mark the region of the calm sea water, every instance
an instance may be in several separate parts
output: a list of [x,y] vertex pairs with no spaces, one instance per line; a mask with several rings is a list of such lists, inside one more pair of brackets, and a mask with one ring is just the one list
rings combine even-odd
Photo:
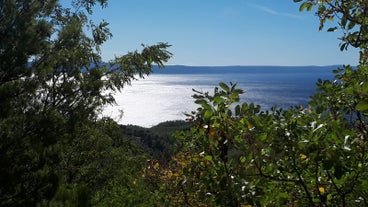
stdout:
[[[157,71],[145,79],[134,81],[131,86],[127,86],[122,92],[115,95],[117,104],[113,106],[107,106],[104,111],[104,115],[110,116],[116,120],[121,124],[132,124],[146,127],[150,127],[164,121],[171,120],[181,120],[185,119],[184,112],[194,111],[198,107],[194,102],[192,89],[212,92],[219,82],[238,82],[238,87],[246,91],[241,97],[241,101],[252,102],[261,105],[262,109],[267,110],[273,106],[285,107],[294,106],[307,105],[309,98],[315,91],[315,84],[318,78],[325,79],[331,79],[333,76],[331,70],[337,68],[333,66],[325,67],[219,67],[215,68],[205,67],[186,67],[172,66],[162,71]],[[121,117],[121,110],[123,113]]]

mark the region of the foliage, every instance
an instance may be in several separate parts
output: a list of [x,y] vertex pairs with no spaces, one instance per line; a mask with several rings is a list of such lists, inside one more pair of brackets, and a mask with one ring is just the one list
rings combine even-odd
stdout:
[[237,102],[242,91],[236,88],[234,83],[228,86],[221,82],[220,89],[216,88],[213,95],[200,92],[194,96],[200,107],[195,115],[195,126],[188,132],[183,132],[177,136],[183,144],[183,148],[173,159],[170,167],[161,166],[157,163],[151,164],[147,174],[153,182],[161,183],[160,188],[164,195],[171,199],[163,201],[175,206],[243,206],[247,205],[256,206],[272,206],[276,205],[295,206],[360,206],[367,203],[367,183],[365,179],[367,175],[367,154],[366,141],[358,129],[349,124],[343,115],[336,119],[332,113],[325,111],[318,113],[314,107],[306,109],[302,108],[291,108],[284,110],[275,108],[270,111],[261,111],[259,106],[245,103],[232,107],[231,104]]
[[150,130],[153,133],[163,137],[170,137],[177,131],[182,131],[189,130],[190,126],[191,128],[191,123],[180,120],[176,120],[178,121],[168,121],[160,123],[150,128]]
[[151,158],[165,162],[173,155],[175,154],[176,148],[177,143],[173,136],[176,131],[182,131],[189,130],[190,126],[190,123],[182,121],[168,121],[159,124],[150,128],[146,128],[138,126],[130,125],[123,125],[122,130],[123,134],[139,147],[141,147],[144,152],[150,155]]
[[360,49],[360,64],[366,65],[368,56],[366,55],[367,51],[368,43],[368,35],[367,37],[368,29],[368,15],[366,11],[367,9],[367,1],[363,0],[343,1],[345,0],[294,0],[294,2],[301,2],[300,11],[306,10],[310,11],[315,8],[317,17],[318,15],[320,22],[319,30],[323,29],[327,21],[337,21],[336,26],[331,27],[326,30],[329,32],[334,32],[340,29],[343,33],[341,39],[340,50],[346,50],[350,46]]
[[74,0],[71,7],[62,6],[59,1],[22,0],[10,1],[2,0],[0,12],[0,164],[0,206],[68,205],[91,205],[104,199],[107,191],[119,183],[131,183],[129,178],[141,164],[131,144],[123,138],[119,128],[111,120],[98,118],[103,105],[114,103],[113,94],[115,90],[120,90],[132,80],[149,74],[154,63],[161,67],[172,56],[166,49],[170,46],[166,43],[149,46],[143,45],[143,49],[118,57],[107,63],[102,64],[100,46],[111,37],[107,22],[96,23],[90,20],[95,4],[107,7],[107,0]]
[[[56,195],[54,201],[65,202],[65,194],[69,191],[64,191],[64,187],[73,191],[77,185],[77,194],[85,193],[85,196],[90,196],[88,205],[95,205],[104,202],[116,199],[110,195],[119,185],[119,190],[132,188],[132,182],[135,178],[135,174],[139,173],[146,158],[140,150],[127,139],[124,136],[119,125],[109,119],[103,119],[94,124],[82,124],[73,136],[72,143],[67,145],[65,150],[58,170],[64,183]],[[81,185],[82,189],[78,189]]]

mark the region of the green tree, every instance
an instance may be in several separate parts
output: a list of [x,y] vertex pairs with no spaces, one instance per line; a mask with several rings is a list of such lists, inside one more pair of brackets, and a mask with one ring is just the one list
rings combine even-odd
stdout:
[[[170,46],[165,43],[144,47],[140,52],[136,51],[118,57],[106,63],[102,63],[100,46],[112,36],[105,21],[97,23],[90,20],[95,5],[107,7],[107,0],[75,0],[70,7],[63,7],[58,0],[0,0],[0,19],[0,188],[0,206],[34,206],[42,203],[46,205],[56,194],[61,195],[61,190],[74,186],[75,193],[71,197],[77,195],[78,204],[91,204],[91,197],[109,184],[108,176],[113,181],[118,175],[113,173],[116,166],[108,174],[97,173],[96,169],[114,166],[120,161],[114,158],[125,155],[123,150],[115,145],[117,141],[99,120],[99,115],[104,105],[114,103],[113,93],[121,89],[132,80],[150,74],[152,66],[156,63],[160,68],[172,55],[166,49]],[[112,163],[105,163],[106,158]],[[116,151],[108,151],[114,147]]]

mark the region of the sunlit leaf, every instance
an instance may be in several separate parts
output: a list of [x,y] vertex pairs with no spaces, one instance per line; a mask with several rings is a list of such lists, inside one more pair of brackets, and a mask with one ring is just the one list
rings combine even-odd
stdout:
[[307,159],[307,155],[303,154],[300,154],[300,158],[304,160],[305,159]]
[[229,90],[229,88],[225,83],[221,82],[220,81],[219,85],[223,90],[228,92]]
[[361,102],[356,105],[356,109],[360,111],[367,111],[368,109],[368,103],[366,102]]

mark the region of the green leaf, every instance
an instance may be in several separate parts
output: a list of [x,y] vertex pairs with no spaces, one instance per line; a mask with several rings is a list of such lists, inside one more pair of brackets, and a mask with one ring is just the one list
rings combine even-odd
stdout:
[[268,138],[266,133],[263,133],[259,135],[259,139],[262,141],[266,141],[267,139]]
[[214,105],[218,105],[224,103],[225,101],[225,99],[219,96],[216,96],[213,101]]
[[213,114],[211,110],[206,110],[204,114],[204,119],[208,120],[209,119],[211,118]]
[[210,161],[211,161],[212,163],[213,159],[211,155],[206,155],[204,158],[205,160]]
[[361,102],[356,105],[356,109],[360,111],[367,111],[368,109],[368,103],[366,102]]
[[351,30],[352,28],[356,26],[355,22],[349,22],[348,27],[347,25],[347,30]]
[[233,103],[234,102],[239,102],[240,101],[239,94],[233,93],[232,93],[230,97]]
[[208,105],[207,101],[206,101],[202,99],[197,99],[199,100],[195,100],[195,103],[202,106],[203,108],[204,105]]
[[241,108],[240,105],[236,105],[235,110],[235,115],[238,116],[239,116],[241,112]]
[[313,4],[309,3],[307,7],[307,10],[308,12],[312,10],[313,6]]
[[344,15],[341,19],[341,25],[344,29],[347,23],[347,17],[345,16]]
[[337,29],[337,27],[333,27],[331,28],[330,28],[326,31],[329,32],[335,32]]
[[288,194],[284,192],[282,193],[280,193],[278,194],[280,198],[287,199],[291,198],[290,197],[289,194]]
[[311,11],[312,7],[313,9],[313,4],[309,2],[304,2],[304,4],[303,2],[299,8],[299,11],[305,11],[303,10],[307,9],[307,11]]
[[305,11],[304,10],[307,6],[307,4],[309,3],[305,2],[301,4],[299,8],[300,13],[301,11]]
[[229,88],[225,83],[221,82],[220,81],[219,85],[224,91],[229,92]]
[[344,42],[346,43],[342,43],[340,46],[340,51],[346,50],[348,45],[348,43]]

